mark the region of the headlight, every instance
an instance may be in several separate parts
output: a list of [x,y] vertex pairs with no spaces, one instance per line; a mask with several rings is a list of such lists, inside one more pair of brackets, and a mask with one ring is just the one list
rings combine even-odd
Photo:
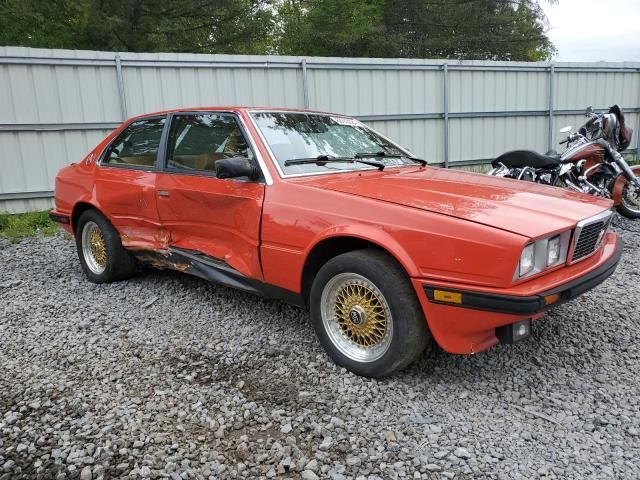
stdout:
[[561,254],[560,250],[561,246],[560,237],[559,235],[554,237],[548,241],[547,256],[547,266],[551,266],[556,264],[560,258]]
[[526,275],[534,269],[535,263],[535,244],[529,244],[524,248],[520,258],[519,267],[519,276],[522,277]]
[[525,278],[541,272],[548,268],[560,265],[566,261],[571,234],[570,230],[559,234],[538,240],[528,244],[524,247],[514,276],[514,280]]

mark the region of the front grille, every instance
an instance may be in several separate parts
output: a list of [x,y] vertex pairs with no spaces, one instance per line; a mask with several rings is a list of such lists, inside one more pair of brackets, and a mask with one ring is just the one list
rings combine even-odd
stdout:
[[591,254],[599,247],[600,243],[604,236],[603,231],[606,231],[609,225],[610,215],[609,217],[589,223],[576,230],[576,237],[574,240],[574,245],[571,261],[572,263]]

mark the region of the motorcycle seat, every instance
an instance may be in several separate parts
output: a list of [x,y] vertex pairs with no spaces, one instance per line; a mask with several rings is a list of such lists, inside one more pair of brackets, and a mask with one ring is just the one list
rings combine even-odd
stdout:
[[523,150],[516,150],[514,151],[506,152],[492,161],[492,165],[495,169],[500,164],[502,164],[509,168],[516,168],[531,167],[536,169],[543,168],[552,168],[558,166],[560,162],[559,156],[544,155],[533,151]]

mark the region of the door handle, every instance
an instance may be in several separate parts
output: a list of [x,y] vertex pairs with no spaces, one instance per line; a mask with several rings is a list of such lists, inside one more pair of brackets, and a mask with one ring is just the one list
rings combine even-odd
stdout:
[[169,191],[163,190],[159,190],[158,193],[159,196],[162,197],[169,197]]

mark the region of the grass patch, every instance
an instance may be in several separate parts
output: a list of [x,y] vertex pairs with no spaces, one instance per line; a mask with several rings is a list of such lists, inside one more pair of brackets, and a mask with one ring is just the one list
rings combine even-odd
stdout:
[[33,212],[21,214],[0,214],[0,238],[5,238],[14,243],[24,238],[40,236],[50,236],[54,234],[58,231],[57,225],[50,220],[48,216],[48,211],[42,212]]

